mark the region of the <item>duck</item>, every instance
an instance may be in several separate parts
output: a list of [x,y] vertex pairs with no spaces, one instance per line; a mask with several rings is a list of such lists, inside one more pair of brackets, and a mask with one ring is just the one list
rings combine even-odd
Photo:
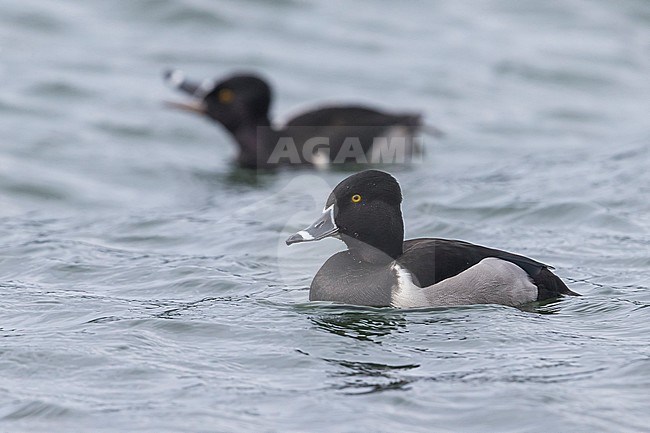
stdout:
[[326,202],[322,214],[314,223],[292,235],[286,241],[287,245],[334,237],[344,242],[348,248],[331,256],[321,267],[311,282],[308,300],[363,306],[405,308],[438,307],[479,304],[497,304],[516,307],[538,301],[550,300],[564,295],[581,296],[568,288],[562,280],[552,272],[552,267],[528,257],[459,240],[435,238],[421,238],[404,240],[404,224],[401,210],[402,194],[398,181],[387,172],[372,169],[353,174],[342,181],[333,189]]
[[236,162],[239,167],[254,169],[271,169],[284,166],[326,168],[335,164],[346,165],[397,163],[407,163],[422,155],[420,130],[438,137],[442,132],[430,125],[424,125],[421,113],[409,112],[391,113],[363,105],[354,104],[320,106],[314,109],[298,113],[281,126],[275,127],[268,116],[272,98],[271,87],[264,78],[253,72],[236,73],[217,80],[191,81],[181,70],[169,70],[164,73],[164,80],[172,87],[183,92],[193,98],[187,102],[166,102],[170,107],[199,114],[221,125],[232,137],[238,146]]

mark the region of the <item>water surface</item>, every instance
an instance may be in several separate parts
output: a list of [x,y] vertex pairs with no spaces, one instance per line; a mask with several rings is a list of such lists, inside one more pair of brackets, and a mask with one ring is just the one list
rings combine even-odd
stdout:
[[[650,6],[644,0],[600,1],[357,2],[176,0],[56,2],[26,1],[0,4],[0,125],[2,130],[0,152],[0,431],[206,432],[229,431],[639,431],[647,429],[650,380],[650,200],[650,126]],[[319,100],[372,102],[388,109],[418,110],[447,133],[443,140],[426,139],[427,155],[422,163],[392,170],[403,185],[407,237],[430,236],[457,238],[522,253],[550,264],[580,297],[522,309],[492,306],[402,311],[308,304],[308,284],[326,257],[343,247],[334,240],[286,248],[283,239],[315,218],[330,191],[347,173],[298,171],[251,177],[230,165],[235,150],[227,136],[208,122],[164,109],[161,101],[177,96],[162,84],[161,72],[177,66],[200,79],[248,68],[264,73],[275,87],[275,118]]]

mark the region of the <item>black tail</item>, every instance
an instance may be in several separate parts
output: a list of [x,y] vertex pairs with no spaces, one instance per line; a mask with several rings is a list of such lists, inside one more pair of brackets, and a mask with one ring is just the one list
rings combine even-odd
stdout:
[[542,267],[532,278],[538,289],[538,296],[537,300],[540,301],[559,297],[560,295],[577,296],[581,296],[581,295],[569,289],[561,279],[550,271],[547,267]]

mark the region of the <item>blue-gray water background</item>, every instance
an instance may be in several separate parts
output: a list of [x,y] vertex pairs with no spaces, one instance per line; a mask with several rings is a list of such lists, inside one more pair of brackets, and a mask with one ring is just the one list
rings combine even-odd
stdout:
[[[55,1],[0,2],[0,432],[54,431],[146,432],[643,431],[650,426],[650,4],[646,0],[492,1],[253,1],[231,0]],[[282,172],[251,183],[229,163],[235,150],[227,135],[206,121],[163,108],[162,101],[178,97],[162,84],[161,71],[176,66],[201,79],[248,68],[265,74],[275,87],[275,118],[317,101],[367,101],[388,109],[416,109],[447,133],[442,140],[426,138],[427,155],[423,163],[393,171],[403,185],[407,237],[434,236],[463,239],[525,254],[555,266],[558,274],[583,296],[525,310],[494,306],[407,311],[330,308],[308,304],[308,284],[321,263],[343,245],[334,240],[286,248],[282,240],[317,216],[329,190],[346,172]]]

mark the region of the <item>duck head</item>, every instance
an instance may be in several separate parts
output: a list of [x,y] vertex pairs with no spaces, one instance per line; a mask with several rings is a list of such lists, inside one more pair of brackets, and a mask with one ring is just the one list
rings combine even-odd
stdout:
[[289,237],[286,241],[287,245],[296,243],[320,240],[329,237],[336,237],[345,242],[351,253],[360,260],[376,263],[397,259],[403,252],[404,229],[401,208],[402,195],[398,182],[388,173],[376,170],[367,170],[348,177],[336,186],[327,200],[322,215],[313,224]]
[[169,106],[207,116],[211,119],[221,124],[229,131],[234,134],[244,127],[269,126],[268,114],[272,95],[270,87],[265,80],[255,74],[236,74],[216,82],[209,80],[199,83],[186,79],[182,71],[174,70],[165,72],[165,79],[168,83],[193,97],[193,101],[185,102],[169,102]]

